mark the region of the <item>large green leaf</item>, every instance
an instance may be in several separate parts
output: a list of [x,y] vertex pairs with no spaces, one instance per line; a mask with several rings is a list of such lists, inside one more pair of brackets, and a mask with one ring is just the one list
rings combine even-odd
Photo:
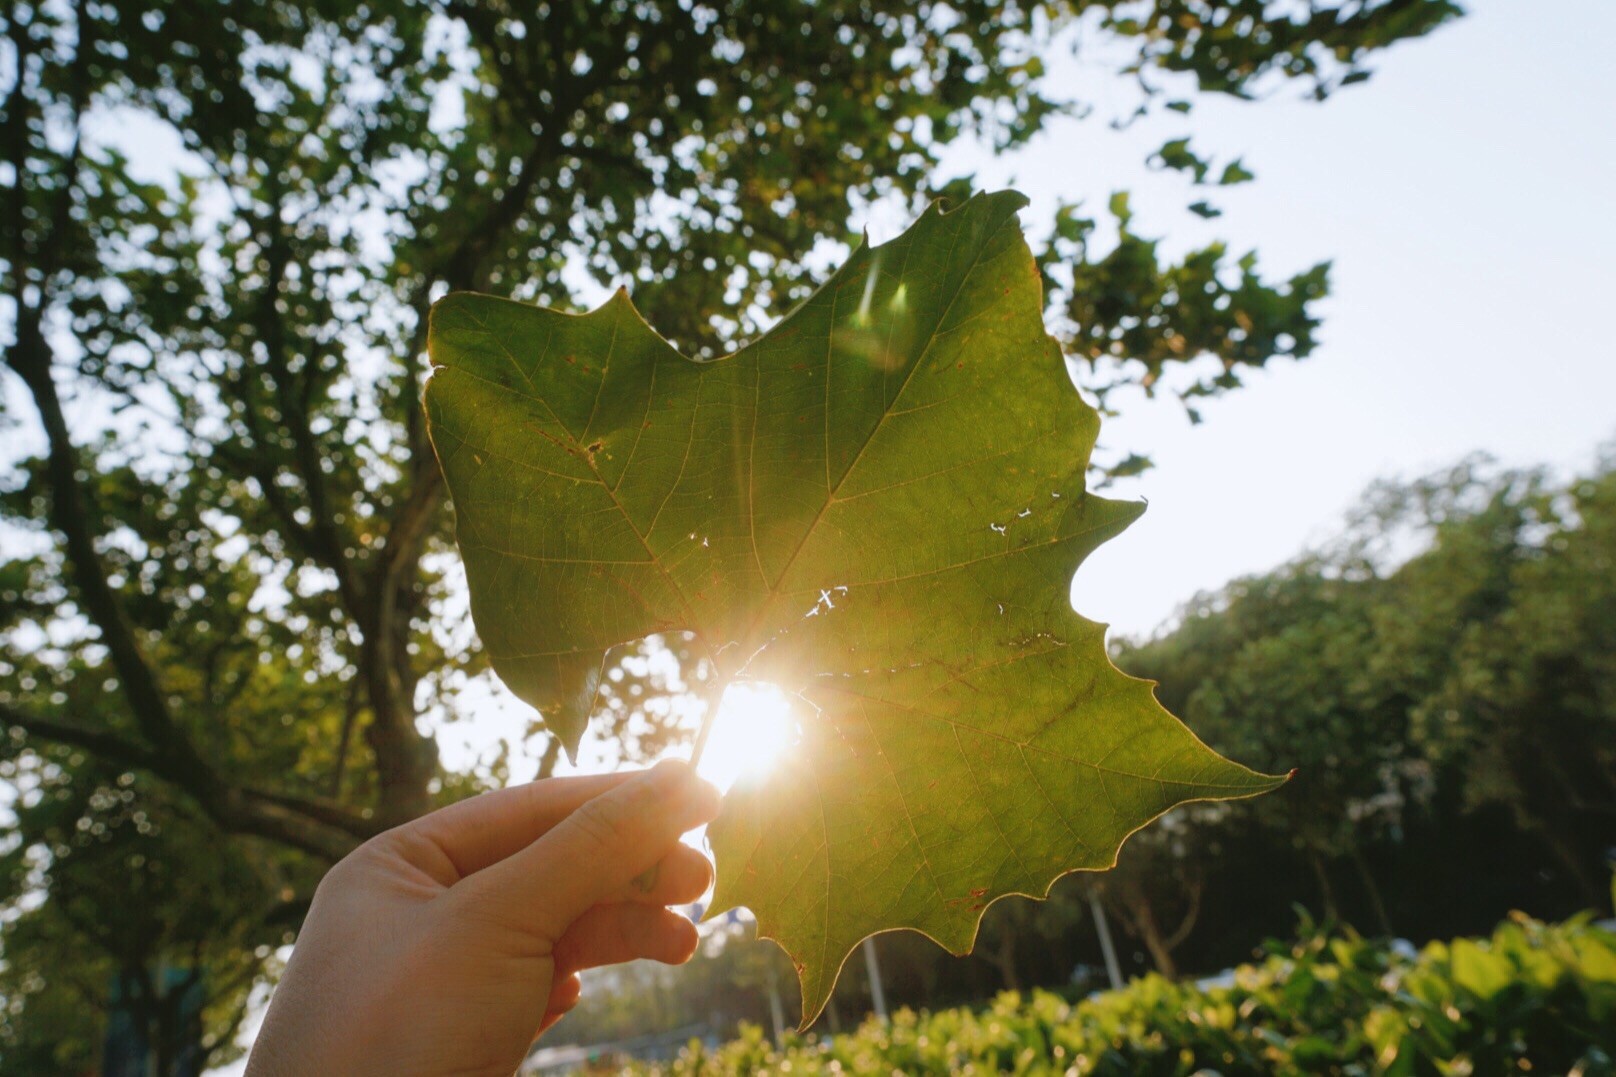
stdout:
[[576,317],[477,295],[450,295],[433,309],[427,416],[455,503],[475,619],[497,672],[574,749],[585,729],[606,650],[655,632],[693,631],[722,678],[773,681],[801,700],[801,743],[788,768],[732,791],[710,833],[719,872],[714,911],[744,903],[792,956],[802,980],[805,1024],[824,1006],[846,953],[873,931],[919,929],[957,953],[970,949],[984,906],[1007,893],[1042,896],[1061,873],[1109,866],[1126,835],[1184,800],[1253,795],[1278,783],[1218,757],[1156,703],[1147,683],[1123,676],[1107,660],[1102,628],[1071,612],[1069,580],[1081,558],[1140,514],[1141,506],[1086,494],[1083,479],[1099,420],[1073,389],[1058,347],[1043,331],[1041,282],[1015,219],[1024,199],[1008,192],[976,197],[950,213],[934,207],[897,240],[858,251],[819,291],[754,344],[713,363],[688,361],[650,330],[622,292],[597,311]]

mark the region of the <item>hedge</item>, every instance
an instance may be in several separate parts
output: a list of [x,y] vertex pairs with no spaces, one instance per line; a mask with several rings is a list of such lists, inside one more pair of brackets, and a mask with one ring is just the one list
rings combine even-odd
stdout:
[[792,1036],[777,1050],[758,1026],[744,1026],[738,1039],[711,1049],[694,1040],[675,1061],[659,1064],[630,1062],[615,1070],[626,1075],[859,1074],[927,1073],[1189,1077],[1310,1074],[1452,1077],[1539,1074],[1611,1077],[1616,1053],[1616,933],[1581,917],[1554,926],[1516,915],[1487,938],[1433,942],[1420,951],[1343,934],[1306,931],[1297,943],[1268,943],[1263,961],[1239,968],[1216,984],[1175,983],[1151,974],[1125,988],[1072,1002],[1049,992],[1004,993],[983,1010],[900,1011],[885,1023],[872,1019],[853,1033],[820,1039]]

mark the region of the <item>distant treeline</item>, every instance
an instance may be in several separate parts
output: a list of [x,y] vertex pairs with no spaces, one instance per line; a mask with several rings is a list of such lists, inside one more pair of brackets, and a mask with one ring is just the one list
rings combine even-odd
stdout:
[[[1170,628],[1150,640],[1115,644],[1114,659],[1128,673],[1156,680],[1161,701],[1215,748],[1261,770],[1298,772],[1285,790],[1251,802],[1188,806],[1130,839],[1113,872],[1062,879],[1047,904],[1010,898],[989,911],[974,957],[958,961],[911,932],[880,937],[879,949],[889,1003],[932,1007],[987,998],[1000,988],[1062,987],[1075,993],[1100,984],[1101,956],[1088,902],[1092,890],[1109,914],[1125,973],[1201,974],[1249,959],[1259,939],[1292,931],[1298,910],[1372,935],[1423,940],[1484,932],[1513,909],[1553,920],[1586,908],[1610,910],[1609,859],[1616,844],[1616,455],[1607,455],[1590,474],[1565,483],[1540,470],[1506,471],[1478,458],[1422,480],[1373,486],[1339,541],[1267,573],[1193,599]],[[699,1020],[727,1030],[743,1019],[768,1025],[771,976],[793,1012],[795,985],[787,962],[771,944],[731,943],[682,970],[628,970],[637,990],[592,992],[554,1038],[586,1042]],[[857,1022],[871,1005],[864,963],[854,954],[826,1022]]]

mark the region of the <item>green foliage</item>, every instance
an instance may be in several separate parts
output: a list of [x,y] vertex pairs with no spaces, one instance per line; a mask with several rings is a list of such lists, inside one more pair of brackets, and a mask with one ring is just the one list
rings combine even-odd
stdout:
[[1143,5],[1104,2],[1087,4],[1105,11],[1104,25],[1121,33],[1146,35],[1150,44],[1130,68],[1153,93],[1152,74],[1171,73],[1191,75],[1199,89],[1246,99],[1278,75],[1309,83],[1312,96],[1322,100],[1341,87],[1363,81],[1370,76],[1364,62],[1377,49],[1395,41],[1422,35],[1462,13],[1460,6],[1445,0],[1418,2],[1313,3],[1301,8],[1259,0],[1211,4],[1193,0],[1157,0]]
[[[1338,890],[1361,892],[1357,915],[1380,931],[1432,923],[1426,907],[1465,908],[1474,900],[1583,908],[1603,903],[1605,850],[1616,843],[1616,675],[1610,642],[1616,632],[1616,586],[1611,568],[1616,539],[1616,461],[1607,456],[1589,475],[1558,483],[1541,471],[1501,471],[1479,459],[1413,482],[1380,484],[1372,490],[1351,532],[1331,547],[1192,602],[1173,631],[1153,640],[1115,648],[1122,668],[1159,681],[1162,700],[1221,750],[1262,765],[1294,764],[1300,772],[1283,797],[1254,804],[1244,818],[1263,833],[1261,843],[1297,853],[1314,876],[1310,898],[1335,917],[1345,904]],[[1506,841],[1542,862],[1536,873],[1489,858],[1488,846],[1503,849]],[[1453,878],[1487,879],[1495,894],[1485,899]],[[1540,876],[1553,883],[1535,897],[1523,880]]]
[[1152,157],[1152,161],[1164,168],[1190,173],[1197,185],[1202,183],[1211,167],[1210,163],[1189,148],[1190,138],[1172,139],[1162,145]]
[[[88,1071],[97,1068],[103,1041],[102,1012],[113,977],[126,977],[140,987],[127,1019],[140,1029],[160,1061],[176,1058],[194,1043],[227,1062],[249,989],[269,952],[288,942],[301,908],[288,908],[282,894],[314,883],[295,858],[218,842],[215,829],[184,801],[176,803],[162,786],[129,772],[110,773],[82,753],[57,750],[42,759],[11,737],[0,774],[18,790],[16,834],[29,836],[0,858],[0,899],[15,911],[0,929],[5,958],[0,978],[6,1018],[0,1020],[0,1075]],[[186,993],[201,1000],[201,1021],[191,1028],[182,1021]]]
[[1609,1075],[1616,1044],[1616,933],[1578,918],[1557,926],[1517,917],[1486,938],[1431,944],[1414,956],[1352,936],[1305,933],[1296,944],[1271,943],[1266,960],[1234,970],[1232,985],[1200,987],[1148,975],[1124,989],[1071,1003],[1052,993],[1002,994],[987,1010],[899,1011],[888,1024],[872,1020],[856,1033],[814,1041],[794,1038],[777,1051],[755,1026],[715,1050],[694,1044],[669,1066],[626,1066],[620,1073],[711,1075],[772,1072],[800,1074],[991,1073],[1174,1077],[1213,1072],[1229,1077],[1284,1077],[1303,1074],[1420,1075],[1531,1072]]
[[845,954],[874,931],[913,927],[957,954],[971,950],[983,908],[1008,893],[1042,896],[1061,873],[1109,866],[1126,835],[1183,800],[1254,795],[1279,784],[1215,756],[1105,659],[1102,628],[1069,612],[1069,573],[1087,554],[1137,516],[1140,506],[1089,496],[1082,485],[1098,419],[1075,393],[1041,319],[1039,281],[1014,216],[1025,200],[1010,193],[978,196],[949,214],[934,209],[892,243],[862,250],[767,335],[731,356],[701,365],[678,355],[639,318],[624,294],[583,318],[474,295],[450,296],[433,309],[426,411],[456,508],[474,615],[497,672],[576,751],[610,648],[662,631],[693,632],[719,692],[732,680],[765,679],[795,696],[803,708],[791,768],[733,790],[709,832],[718,866],[714,910],[745,904],[791,956],[802,980],[805,1027],[827,1003]]
[[[1318,322],[1311,305],[1328,292],[1328,263],[1321,263],[1277,286],[1261,280],[1254,251],[1232,260],[1220,241],[1186,255],[1179,264],[1162,264],[1157,241],[1134,233],[1128,195],[1117,193],[1108,206],[1117,226],[1117,242],[1102,253],[1093,253],[1096,220],[1079,216],[1076,205],[1058,210],[1053,238],[1039,265],[1056,283],[1057,321],[1068,338],[1068,353],[1086,361],[1094,375],[1090,387],[1103,403],[1113,390],[1134,380],[1109,381],[1103,372],[1113,364],[1142,368],[1136,382],[1152,392],[1168,367],[1189,357],[1214,356],[1223,371],[1175,390],[1184,402],[1239,386],[1239,368],[1263,365],[1272,356],[1306,357],[1313,350]],[[1132,458],[1111,469],[1112,478],[1137,472]],[[1219,212],[1203,201],[1190,208],[1205,218]]]

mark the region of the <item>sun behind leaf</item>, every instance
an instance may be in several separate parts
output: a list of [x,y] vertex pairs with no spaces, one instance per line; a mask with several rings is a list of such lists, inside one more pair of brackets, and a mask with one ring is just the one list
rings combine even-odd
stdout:
[[734,683],[725,691],[698,766],[698,773],[725,793],[743,779],[763,780],[782,764],[797,740],[796,723],[790,700],[776,686],[758,683]]
[[1084,477],[1100,421],[1072,387],[1061,352],[1042,326],[1042,284],[1015,218],[1025,199],[1005,192],[975,197],[949,213],[935,205],[893,242],[861,249],[810,298],[752,345],[714,362],[692,362],[655,335],[621,292],[598,311],[578,317],[481,296],[452,294],[433,308],[426,412],[457,512],[474,617],[497,672],[574,749],[589,719],[603,658],[610,647],[657,632],[690,630],[723,683],[766,681],[795,697],[798,739],[785,764],[736,785],[709,831],[718,869],[712,914],[745,904],[792,958],[802,982],[805,1027],[824,1007],[846,954],[872,932],[910,927],[960,954],[971,949],[984,908],[1008,893],[1041,897],[1062,873],[1109,867],[1126,835],[1183,801],[1256,795],[1281,783],[1220,758],[1156,703],[1149,684],[1120,674],[1105,655],[1104,629],[1070,610],[1071,575],[1084,557],[1139,516],[1143,506],[1089,495]]

